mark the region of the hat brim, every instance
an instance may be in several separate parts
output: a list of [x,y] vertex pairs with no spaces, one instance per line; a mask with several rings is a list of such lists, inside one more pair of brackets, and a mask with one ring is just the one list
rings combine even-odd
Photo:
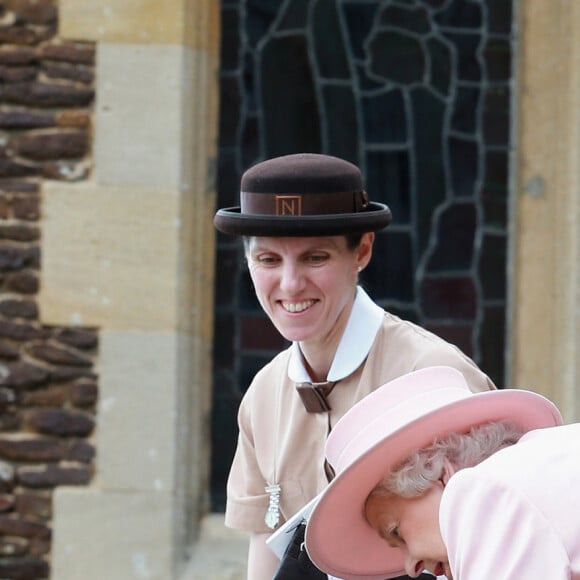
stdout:
[[392,219],[391,211],[386,205],[371,201],[364,212],[326,215],[276,216],[269,215],[242,214],[240,207],[223,208],[217,211],[214,217],[214,225],[221,233],[244,236],[290,237],[299,237],[340,235],[354,233],[361,233],[381,230],[388,226]]
[[496,421],[511,420],[526,431],[559,425],[563,422],[559,411],[549,400],[533,392],[514,389],[478,393],[435,410],[393,432],[369,449],[335,478],[321,495],[309,518],[306,534],[306,547],[312,561],[326,573],[348,580],[381,580],[405,574],[402,552],[389,546],[368,523],[365,516],[365,503],[370,492],[387,473],[412,453],[431,444],[435,437],[443,437],[454,432],[466,432],[473,426]]

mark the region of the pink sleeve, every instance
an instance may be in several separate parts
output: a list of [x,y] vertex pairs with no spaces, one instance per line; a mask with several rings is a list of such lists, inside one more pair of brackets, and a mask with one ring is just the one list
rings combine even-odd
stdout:
[[569,557],[556,531],[543,515],[522,493],[501,481],[491,480],[475,468],[460,471],[451,478],[444,492],[440,513],[440,526],[454,580],[513,580],[527,578],[558,580],[569,580],[571,576]]

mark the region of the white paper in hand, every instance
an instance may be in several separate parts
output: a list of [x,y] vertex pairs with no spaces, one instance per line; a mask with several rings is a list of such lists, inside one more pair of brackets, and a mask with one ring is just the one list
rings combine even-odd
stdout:
[[295,514],[281,526],[267,539],[266,543],[271,550],[281,559],[286,549],[292,538],[295,529],[303,520],[307,520],[318,498],[317,496],[307,504],[299,511]]

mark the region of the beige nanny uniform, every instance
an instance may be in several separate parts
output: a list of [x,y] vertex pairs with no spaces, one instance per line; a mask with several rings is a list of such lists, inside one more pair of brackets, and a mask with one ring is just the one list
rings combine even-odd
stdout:
[[[332,409],[328,412],[308,413],[295,387],[296,383],[310,381],[303,364],[298,344],[294,343],[258,372],[243,399],[239,411],[239,438],[227,485],[226,526],[256,533],[271,532],[298,511],[328,485],[329,479],[324,460],[324,445],[330,430],[348,409],[379,386],[405,373],[428,366],[447,365],[457,368],[463,373],[472,391],[481,391],[495,388],[491,380],[458,348],[420,327],[386,312],[372,301],[359,286],[352,311],[328,375],[328,380],[337,382],[327,399]],[[267,525],[265,519],[269,507],[280,514],[276,525]],[[265,490],[274,485],[279,486],[276,498]]]

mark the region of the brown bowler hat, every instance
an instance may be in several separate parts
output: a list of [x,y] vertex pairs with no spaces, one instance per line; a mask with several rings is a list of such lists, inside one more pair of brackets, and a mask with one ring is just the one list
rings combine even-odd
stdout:
[[234,235],[263,236],[308,236],[337,235],[381,230],[391,222],[391,213],[387,205],[369,201],[367,193],[363,189],[361,173],[358,167],[342,159],[322,154],[301,153],[274,158],[257,164],[246,171],[241,178],[240,206],[218,210],[214,218],[214,226],[221,232]]

